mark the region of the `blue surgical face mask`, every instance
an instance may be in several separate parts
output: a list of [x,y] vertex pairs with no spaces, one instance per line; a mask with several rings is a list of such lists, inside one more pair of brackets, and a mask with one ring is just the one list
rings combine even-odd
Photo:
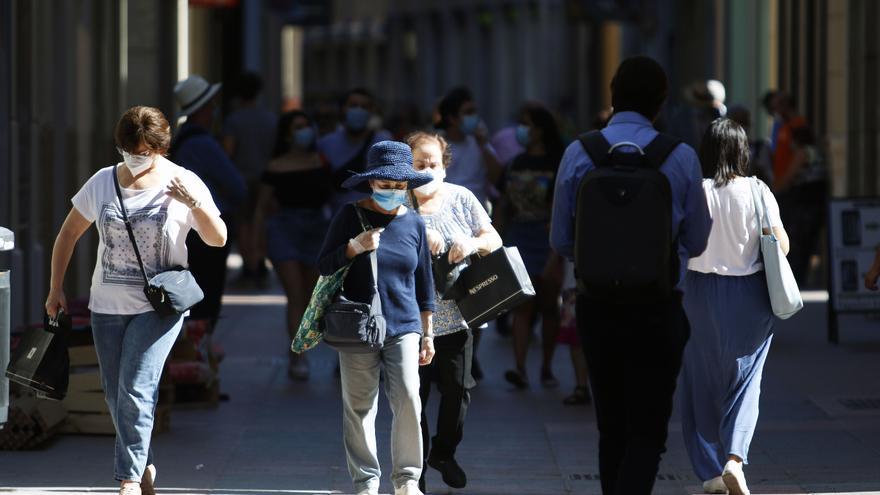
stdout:
[[368,123],[371,116],[371,112],[363,108],[357,107],[351,107],[346,110],[345,117],[345,125],[350,131],[357,132],[364,130]]
[[406,199],[407,190],[389,189],[374,189],[372,195],[372,199],[383,209],[387,211],[392,211],[404,203]]
[[462,132],[469,135],[473,134],[476,130],[479,124],[480,120],[479,115],[475,114],[469,114],[462,117],[461,124],[461,128]]
[[294,132],[292,141],[295,146],[302,149],[309,149],[313,144],[315,140],[315,132],[314,128],[310,127],[304,127]]
[[522,147],[527,147],[529,143],[529,135],[530,127],[523,124],[517,126],[515,134],[516,140]]

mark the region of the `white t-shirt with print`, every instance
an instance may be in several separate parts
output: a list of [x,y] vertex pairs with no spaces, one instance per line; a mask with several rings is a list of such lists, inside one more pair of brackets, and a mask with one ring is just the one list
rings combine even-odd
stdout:
[[[99,236],[99,242],[96,265],[93,273],[89,309],[94,312],[109,314],[139,314],[153,310],[143,292],[144,280],[121,214],[112,176],[117,166],[103,168],[93,175],[71,200],[74,207],[87,220],[95,223]],[[191,194],[202,202],[202,208],[212,215],[220,214],[204,182],[194,173],[160,157],[156,167],[168,178],[160,186],[143,190],[121,189],[126,209],[148,277],[177,266],[188,267],[186,239],[194,221],[188,206],[166,195],[167,187],[173,177],[179,176]]]
[[[688,269],[699,272],[731,276],[745,276],[763,270],[763,264],[760,259],[760,237],[757,214],[751,190],[750,182],[758,179],[740,177],[735,179],[725,186],[716,187],[713,179],[704,179],[702,185],[706,195],[709,211],[713,221],[706,250],[698,257],[689,260]],[[764,221],[764,227],[782,227],[779,208],[776,200],[769,188],[762,182],[758,182],[766,206],[769,219]]]

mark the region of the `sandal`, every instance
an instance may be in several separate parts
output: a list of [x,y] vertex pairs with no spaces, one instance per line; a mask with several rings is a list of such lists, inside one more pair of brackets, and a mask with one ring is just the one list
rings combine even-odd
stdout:
[[552,372],[553,371],[547,370],[543,370],[541,373],[541,383],[543,387],[548,388],[555,388],[559,386],[559,382]]
[[576,405],[584,405],[592,403],[592,398],[588,387],[584,386],[578,386],[574,388],[574,393],[563,400],[563,404],[567,406]]

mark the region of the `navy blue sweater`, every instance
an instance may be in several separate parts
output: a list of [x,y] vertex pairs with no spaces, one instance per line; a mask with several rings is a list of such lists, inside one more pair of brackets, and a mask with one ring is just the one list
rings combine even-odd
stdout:
[[[434,311],[434,293],[430,254],[423,219],[411,210],[401,216],[387,215],[362,208],[368,223],[374,228],[384,228],[377,253],[378,267],[378,286],[382,308],[387,324],[387,338],[409,333],[422,333],[420,311]],[[330,275],[349,262],[345,255],[346,248],[349,241],[363,231],[354,206],[350,204],[341,208],[332,221],[319,256],[318,266],[321,275]],[[346,298],[354,301],[368,303],[372,302],[372,270],[368,252],[355,258],[344,282],[343,289]]]

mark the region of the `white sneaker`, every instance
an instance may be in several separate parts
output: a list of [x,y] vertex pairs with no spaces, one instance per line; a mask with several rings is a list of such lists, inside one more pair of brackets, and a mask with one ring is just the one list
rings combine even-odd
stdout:
[[119,495],[141,495],[142,493],[141,489],[140,484],[135,482],[136,483],[126,483],[120,487]]
[[702,486],[704,492],[708,494],[727,494],[728,490],[721,476],[716,477],[711,479],[704,482]]
[[418,481],[414,480],[408,480],[405,484],[399,487],[395,488],[394,495],[424,495],[422,491],[418,487]]
[[365,489],[358,492],[357,495],[378,495],[378,488],[374,489],[368,488],[369,489]]
[[729,495],[750,495],[750,492],[747,486],[741,463],[731,460],[726,463],[722,476],[724,483],[729,491]]

